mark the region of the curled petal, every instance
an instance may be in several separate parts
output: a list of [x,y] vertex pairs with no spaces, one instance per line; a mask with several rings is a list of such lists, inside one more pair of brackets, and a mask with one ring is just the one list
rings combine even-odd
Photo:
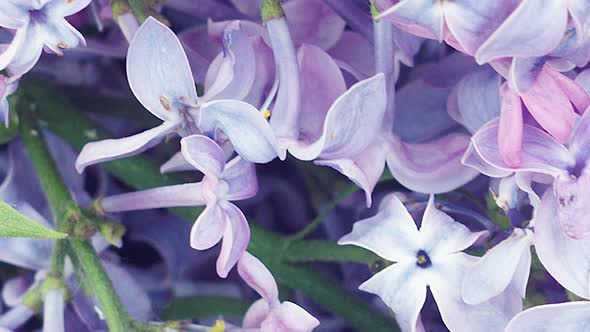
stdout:
[[389,148],[387,156],[387,166],[396,180],[409,189],[424,193],[439,193],[451,191],[467,183],[477,176],[477,172],[461,164],[461,158],[466,150],[469,143],[469,137],[463,134],[449,134],[439,139],[425,143],[404,143],[395,138],[388,139]]
[[385,83],[385,76],[381,73],[366,80],[357,83],[335,101],[328,112],[321,137],[316,141],[308,145],[300,143],[292,146],[289,151],[300,160],[312,160],[321,155],[322,159],[335,159],[358,154],[374,141],[378,133],[374,128],[380,128],[385,111],[386,102]]
[[523,137],[521,161],[519,168],[510,167],[500,157],[499,147],[497,142],[499,125],[497,121],[492,121],[480,129],[472,138],[472,144],[474,149],[484,161],[494,167],[504,171],[525,171],[536,172],[556,176],[563,173],[569,167],[574,164],[573,158],[566,148],[545,132],[535,127],[525,124],[523,127]]
[[400,200],[394,195],[390,195],[383,199],[380,210],[375,216],[356,222],[353,226],[352,232],[342,237],[337,243],[341,245],[352,245],[359,246],[372,251],[381,257],[393,261],[400,261],[406,259],[414,259],[416,252],[419,248],[418,238],[419,234],[415,224],[412,218]]
[[[268,122],[264,119],[263,114],[251,105],[237,100],[218,100],[203,104],[200,110],[200,118],[198,124],[199,128],[204,132],[209,133],[214,133],[216,129],[223,131],[228,137],[239,155],[246,160],[255,163],[266,163],[274,159],[279,152],[274,134]],[[285,155],[281,153],[280,157],[284,159]]]
[[203,195],[203,185],[200,183],[190,183],[161,187],[139,191],[110,196],[103,198],[100,202],[102,208],[106,212],[117,212],[159,208],[168,207],[193,206],[201,206],[205,204],[205,199]]
[[[270,312],[270,308],[268,302],[264,299],[260,299],[253,303],[245,314],[242,323],[242,328],[248,329],[249,328],[259,328],[264,320]],[[239,264],[238,267],[239,270]]]
[[235,157],[232,161],[228,162],[222,176],[223,180],[228,184],[228,191],[225,197],[225,199],[229,201],[242,200],[255,196],[258,191],[258,181],[257,181],[255,165],[242,159],[241,157]]
[[241,210],[233,204],[228,202],[221,202],[220,204],[225,220],[225,230],[223,236],[223,241],[220,253],[217,262],[217,272],[220,277],[225,278],[231,269],[238,261],[245,251],[248,245],[250,238],[250,231],[249,226],[245,217]]
[[193,78],[188,60],[180,42],[174,33],[167,26],[150,16],[138,30],[130,44],[127,56],[127,73],[130,87],[136,97],[145,108],[157,117],[163,120],[172,120],[177,114],[169,110],[178,102],[196,103],[198,99]]
[[188,162],[204,174],[215,178],[219,178],[224,169],[225,163],[225,155],[223,151],[216,142],[206,136],[200,135],[192,135],[184,138],[181,141],[181,151],[186,161]]
[[81,174],[87,166],[102,162],[109,161],[135,155],[140,153],[152,147],[162,141],[166,135],[172,132],[179,124],[171,122],[165,122],[159,126],[138,134],[118,139],[108,139],[100,141],[88,143],[84,146],[76,161],[76,170]]
[[238,273],[245,282],[259,294],[261,295],[265,302],[272,307],[278,305],[279,300],[278,296],[279,294],[275,279],[263,263],[254,256],[247,252],[244,252],[238,263]]
[[316,160],[314,164],[332,167],[355,183],[365,191],[367,208],[372,205],[372,200],[371,196],[374,188],[380,178],[385,166],[385,150],[380,144],[375,144],[370,146],[358,155],[351,158],[324,160]]

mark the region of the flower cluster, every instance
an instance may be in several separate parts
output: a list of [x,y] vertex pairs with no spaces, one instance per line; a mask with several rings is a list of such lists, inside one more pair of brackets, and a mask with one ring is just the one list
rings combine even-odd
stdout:
[[6,147],[0,150],[0,261],[9,264],[0,268],[0,330],[89,331],[241,331],[245,332],[368,331],[532,331],[586,330],[590,315],[590,225],[586,214],[590,206],[590,65],[590,2],[586,0],[284,0],[0,0],[0,143]]

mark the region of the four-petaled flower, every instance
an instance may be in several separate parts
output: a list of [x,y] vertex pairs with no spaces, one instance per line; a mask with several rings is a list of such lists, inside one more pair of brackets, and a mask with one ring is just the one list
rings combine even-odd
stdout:
[[501,331],[512,316],[521,310],[521,300],[511,287],[500,295],[478,305],[469,305],[462,300],[460,289],[462,279],[468,267],[478,259],[462,252],[473,244],[481,237],[487,235],[487,231],[473,232],[436,208],[433,195],[431,195],[425,210],[419,231],[407,210],[395,195],[388,195],[382,202],[378,213],[374,216],[356,223],[351,233],[340,239],[338,243],[355,245],[371,250],[383,258],[396,263],[379,272],[361,285],[360,289],[377,295],[395,312],[397,320],[403,331],[415,331],[422,326],[419,315],[426,299],[427,287],[429,287],[437,304],[445,325],[452,331]]

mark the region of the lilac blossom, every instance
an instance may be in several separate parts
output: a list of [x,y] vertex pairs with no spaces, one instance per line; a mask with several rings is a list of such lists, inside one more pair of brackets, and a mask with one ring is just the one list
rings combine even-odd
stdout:
[[29,71],[39,59],[44,48],[53,53],[63,56],[63,49],[74,48],[80,44],[85,45],[85,38],[64,18],[78,12],[87,7],[92,0],[76,0],[72,1],[54,0],[45,0],[41,1],[33,0],[22,1],[18,0],[5,0],[0,6],[0,26],[9,29],[16,29],[14,38],[6,50],[0,55],[0,69],[8,68],[12,74],[19,76]]
[[469,150],[464,157],[464,163],[490,176],[501,177],[511,172],[532,172],[544,174],[552,178],[553,188],[557,202],[556,209],[559,223],[567,234],[574,238],[582,238],[586,236],[590,229],[584,219],[584,208],[588,195],[584,189],[584,184],[587,179],[588,142],[586,137],[590,121],[590,117],[585,113],[580,119],[566,147],[545,132],[531,125],[524,124],[522,141],[523,151],[519,167],[512,167],[504,162],[501,157],[497,137],[500,126],[497,120],[492,121],[480,129],[474,136]]
[[506,328],[506,332],[529,332],[545,330],[546,331],[583,331],[590,323],[590,302],[586,301],[575,301],[575,302],[552,304],[536,306],[523,311],[513,318]]
[[294,303],[287,301],[280,303],[276,282],[268,269],[255,257],[248,252],[244,252],[238,263],[238,272],[242,279],[259,294],[263,297],[251,305],[244,317],[242,325],[243,329],[258,329],[262,332],[280,331],[289,332],[310,332],[321,323],[318,320],[302,308]]
[[254,196],[258,189],[254,165],[237,156],[226,165],[224,152],[215,142],[206,136],[198,135],[193,135],[181,139],[181,150],[185,159],[195,168],[203,173],[205,178],[200,182],[164,187],[106,197],[101,202],[102,209],[106,212],[117,212],[165,207],[206,205],[206,209],[199,216],[191,229],[190,240],[191,247],[198,250],[204,250],[212,247],[223,238],[222,248],[217,263],[217,271],[220,276],[225,278],[228,274],[248,245],[250,234],[247,221],[240,209],[231,202],[248,198]]
[[423,330],[420,316],[420,312],[425,301],[427,286],[431,290],[445,324],[449,329],[458,331],[481,330],[497,331],[503,329],[513,315],[520,311],[521,303],[512,287],[502,294],[476,306],[465,303],[461,298],[460,289],[461,282],[467,270],[478,258],[462,253],[488,232],[472,232],[467,228],[436,208],[433,195],[431,195],[419,230],[406,209],[395,195],[389,195],[382,201],[378,213],[374,216],[357,222],[350,234],[346,235],[337,242],[342,245],[354,245],[369,249],[385,259],[396,263],[384,269],[362,284],[358,289],[378,295],[396,314],[396,318],[403,331]]
[[[233,55],[224,62],[214,84],[203,98],[198,97],[186,55],[178,39],[170,29],[153,18],[148,18],[135,35],[128,52],[127,71],[131,88],[138,99],[147,110],[163,121],[161,125],[141,133],[124,138],[106,140],[87,144],[81,152],[76,163],[76,167],[80,173],[88,166],[97,163],[135,155],[157,144],[170,134],[177,133],[182,136],[201,133],[205,133],[218,138],[221,130],[229,139],[238,153],[247,160],[255,162],[268,162],[276,157],[275,139],[269,126],[261,113],[251,105],[234,99],[208,100],[221,94],[238,95],[245,92],[242,83],[243,77],[234,77],[234,64],[237,55]],[[240,38],[236,35],[231,34],[237,27],[233,26],[226,38]]]

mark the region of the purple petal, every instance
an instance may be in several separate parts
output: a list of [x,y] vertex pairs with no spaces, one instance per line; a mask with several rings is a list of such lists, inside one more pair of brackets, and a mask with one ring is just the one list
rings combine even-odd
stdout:
[[387,166],[396,180],[409,189],[424,193],[439,193],[451,191],[467,183],[477,176],[477,172],[461,164],[461,158],[469,143],[469,136],[462,134],[449,134],[439,139],[425,143],[404,143],[393,137],[388,141],[389,147],[387,158]]
[[229,201],[234,201],[246,199],[255,196],[258,191],[258,181],[257,181],[255,165],[242,159],[241,157],[237,157],[227,163],[226,167],[222,175],[223,180],[228,184],[228,191],[226,194],[225,199]]
[[[519,286],[520,295],[524,299],[527,282],[530,270],[530,263],[531,259],[530,248],[533,239],[520,229],[515,229],[511,236],[498,244],[486,252],[483,257],[474,264],[468,271],[462,283],[462,297],[464,301],[470,304],[478,304],[487,301],[503,292],[509,285],[513,279],[524,280]],[[516,275],[519,270],[519,265],[523,265],[523,276]]]
[[590,135],[587,134],[590,133],[590,115],[586,114],[590,112],[585,112],[581,117],[572,135],[570,142],[569,148],[570,152],[574,155],[577,161],[585,161],[590,159]]
[[321,155],[322,159],[336,159],[355,155],[361,152],[374,141],[378,133],[375,129],[380,127],[385,111],[386,102],[385,83],[385,76],[380,73],[366,80],[357,83],[335,101],[328,112],[324,125],[322,136],[312,144],[306,145],[300,143],[291,147],[290,152],[297,158],[303,160],[312,160]]
[[575,121],[573,108],[567,95],[561,89],[550,73],[551,69],[546,66],[540,72],[535,83],[529,88],[527,92],[521,95],[523,102],[538,123],[561,143],[567,142],[574,126]]
[[444,2],[443,6],[446,25],[454,37],[468,54],[474,54],[477,50],[490,36],[511,12],[515,7],[511,4],[515,1],[492,1],[470,0],[461,0],[459,1]]
[[584,301],[571,302],[536,306],[524,311],[515,316],[510,322],[506,328],[505,332],[538,331],[583,331],[590,323],[590,302]]
[[[41,56],[43,50],[44,34],[39,28],[26,27],[28,28],[19,29],[14,38],[19,38],[21,43],[10,61],[7,68],[10,73],[15,76],[21,76],[28,72],[38,61]],[[18,35],[22,32],[23,35]]]
[[444,24],[442,3],[438,1],[434,2],[431,0],[403,0],[378,15],[375,19],[387,19],[403,30],[421,37],[442,41],[443,37],[443,28]]
[[[217,129],[221,130],[228,136],[236,151],[243,158],[248,161],[256,163],[266,163],[276,158],[278,151],[276,140],[273,131],[268,122],[264,119],[263,114],[251,105],[237,100],[219,100],[203,104],[200,110],[200,115],[198,125],[203,132],[212,133]],[[280,156],[283,160],[285,156]]]
[[579,176],[562,176],[558,177],[554,184],[554,191],[558,201],[558,220],[563,231],[569,236],[575,239],[582,239],[590,235],[590,224],[587,220],[588,214],[588,209],[590,206],[590,193],[587,188],[590,184],[590,175],[586,170]]
[[385,166],[385,151],[381,145],[374,144],[370,146],[357,156],[350,158],[327,160],[315,160],[316,165],[328,166],[333,168],[348,178],[364,190],[366,198],[367,207],[371,207],[372,203],[371,195],[374,188],[380,178]]
[[500,91],[502,100],[497,139],[498,141],[499,152],[504,162],[511,167],[517,167],[521,164],[522,158],[523,124],[522,103],[520,98],[511,88],[507,82],[502,85]]
[[[3,69],[9,66],[17,56],[21,55],[22,52],[20,51],[23,46],[23,43],[25,47],[29,44],[24,42],[28,34],[28,28],[23,28],[17,30],[14,37],[10,43],[7,47],[2,47],[0,50],[3,53],[0,53],[0,68]],[[39,57],[41,53],[39,50]]]
[[121,266],[116,265],[109,262],[103,261],[103,264],[108,275],[112,281],[116,292],[125,307],[132,318],[141,322],[146,322],[153,316],[152,307],[148,295],[139,282],[125,269]]
[[300,137],[307,141],[312,142],[320,138],[322,134],[323,125],[328,111],[335,100],[346,91],[346,84],[338,66],[330,56],[318,47],[304,43],[298,50],[298,58],[301,82],[301,92],[304,97],[301,101],[300,126]]
[[102,209],[106,212],[116,212],[129,211],[167,207],[194,206],[200,206],[205,205],[205,199],[203,193],[203,186],[201,182],[198,183],[190,183],[161,187],[139,191],[110,196],[103,198],[100,202]]
[[501,178],[509,176],[514,172],[511,170],[501,169],[494,166],[490,164],[482,158],[475,148],[473,142],[471,142],[464,155],[461,161],[465,165],[474,168],[483,174],[490,177],[495,178]]
[[516,168],[511,167],[505,163],[501,158],[497,141],[499,125],[497,121],[493,121],[483,127],[473,136],[472,141],[473,147],[483,160],[494,167],[504,171],[525,171],[536,172],[555,176],[564,173],[567,168],[574,164],[573,158],[566,148],[545,132],[535,127],[525,124],[523,127],[523,134],[522,153],[520,166]]
[[164,139],[166,135],[174,131],[179,124],[172,122],[165,122],[157,127],[150,129],[138,134],[118,139],[108,139],[100,141],[88,143],[84,146],[76,161],[76,170],[81,174],[86,167],[97,163],[119,159],[135,155],[140,153],[159,143]]
[[9,29],[18,29],[23,27],[27,23],[28,17],[28,11],[11,1],[3,1],[0,5],[0,26]]
[[472,232],[464,225],[456,221],[448,215],[437,208],[434,201],[434,195],[431,194],[423,216],[420,231],[420,236],[421,248],[435,256],[442,256],[458,252],[468,248],[479,239],[488,235],[488,231]]
[[219,55],[222,59],[213,61],[216,66],[210,66],[209,72],[212,67],[216,69],[213,73],[207,72],[207,78],[212,74],[215,78],[210,84],[205,86],[206,95],[202,97],[204,100],[223,99],[236,99],[240,100],[247,96],[255,80],[256,68],[255,56],[252,41],[245,32],[241,30],[240,21],[234,21],[226,26],[223,38],[223,52]]
[[568,14],[566,5],[563,1],[531,0],[523,0],[506,20],[491,35],[476,52],[475,56],[478,63],[484,63],[496,59],[509,56],[520,57],[530,57],[546,55],[558,45],[566,29]]
[[277,92],[277,96],[272,111],[270,122],[273,129],[279,140],[284,139],[289,140],[298,138],[299,130],[300,91],[300,83],[297,59],[295,49],[286,20],[282,18],[267,21],[266,25],[274,56],[279,82],[279,88]]
[[481,126],[499,115],[500,111],[500,98],[499,91],[501,78],[490,66],[475,70],[464,76],[457,85],[457,101],[459,110],[463,119],[463,123],[469,131],[473,133],[477,131]]
[[228,202],[222,202],[220,203],[226,222],[225,231],[223,235],[223,240],[220,253],[217,262],[217,272],[220,277],[226,278],[232,267],[236,264],[247,248],[250,238],[250,231],[247,220],[241,210],[233,204]]
[[225,154],[218,144],[207,136],[199,135],[192,135],[181,139],[181,151],[186,161],[192,165],[206,176],[217,178],[220,177],[225,165]]
[[74,0],[70,1],[48,1],[44,8],[49,15],[59,17],[66,17],[74,14],[82,10],[90,4],[92,0]]
[[200,214],[191,228],[190,239],[190,244],[192,248],[199,250],[205,250],[212,247],[221,240],[224,235],[224,231],[227,227],[227,223],[223,209],[217,203],[211,206],[207,206],[205,210]]
[[241,12],[249,16],[254,17],[258,16],[260,12],[261,4],[262,0],[230,0],[231,3]]
[[362,80],[368,78],[373,75],[375,67],[374,61],[375,62],[371,44],[369,40],[365,39],[361,34],[350,31],[344,31],[341,37],[335,45],[327,51],[341,69],[348,72],[358,80]]
[[419,314],[426,300],[426,288],[427,284],[423,274],[418,270],[414,261],[404,261],[388,267],[375,275],[361,285],[358,289],[378,295],[396,314],[396,321],[403,331],[416,331],[418,322]]
[[294,0],[286,3],[283,7],[293,41],[294,45],[300,45],[304,43],[313,44],[325,50],[327,50],[334,46],[340,38],[346,25],[345,21],[339,16],[326,4],[322,1],[314,0]]
[[271,307],[279,304],[279,295],[276,281],[270,272],[263,263],[254,256],[247,252],[244,252],[238,263],[238,272],[241,278],[263,298]]
[[0,315],[0,327],[5,328],[11,330],[15,330],[21,326],[36,313],[30,308],[24,305],[19,305],[12,308],[6,312]]
[[352,245],[359,246],[372,251],[381,257],[393,261],[401,261],[405,259],[415,259],[415,253],[414,249],[418,249],[418,241],[419,233],[412,218],[402,203],[395,195],[392,194],[385,197],[380,206],[380,210],[375,216],[356,222],[353,226],[352,232],[342,237],[338,242],[339,245]]
[[557,216],[558,202],[552,190],[547,190],[543,196],[542,200],[535,214],[534,220],[535,234],[534,240],[536,252],[541,262],[554,279],[567,289],[579,296],[586,298],[590,298],[590,293],[588,281],[588,272],[590,269],[590,262],[587,258],[590,251],[590,240],[586,239],[580,240],[573,239],[563,232],[557,220]]
[[178,103],[196,103],[198,99],[194,82],[188,60],[180,42],[176,36],[169,28],[151,16],[142,25],[135,35],[130,45],[127,56],[127,73],[130,86],[136,97],[145,108],[157,117],[163,120],[171,120],[178,116],[176,112],[168,111]]
[[182,152],[176,152],[170,159],[160,166],[160,172],[163,174],[173,172],[194,170],[194,166],[187,162],[185,158],[183,157]]

